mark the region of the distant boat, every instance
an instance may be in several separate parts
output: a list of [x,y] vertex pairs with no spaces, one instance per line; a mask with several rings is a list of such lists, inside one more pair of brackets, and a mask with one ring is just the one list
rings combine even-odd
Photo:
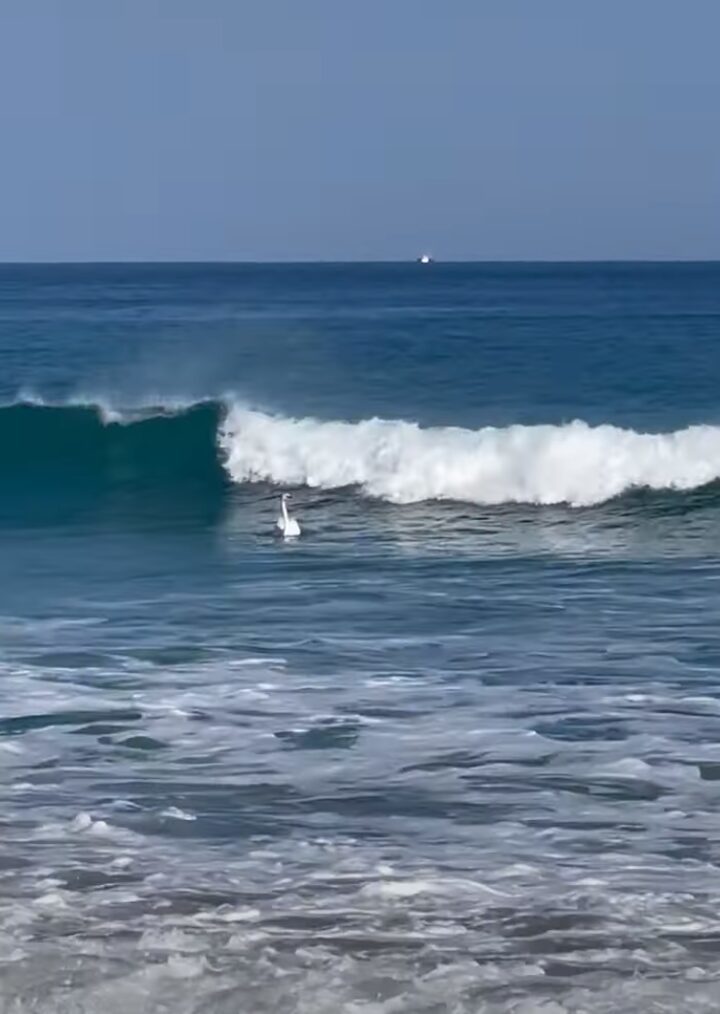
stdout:
[[417,263],[424,264],[428,264],[433,263],[433,258],[428,254],[424,254],[417,258]]

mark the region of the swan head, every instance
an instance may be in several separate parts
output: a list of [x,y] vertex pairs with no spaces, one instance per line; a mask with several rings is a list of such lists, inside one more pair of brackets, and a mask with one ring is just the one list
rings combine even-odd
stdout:
[[291,499],[291,494],[287,492],[283,492],[281,496],[282,502],[286,502]]

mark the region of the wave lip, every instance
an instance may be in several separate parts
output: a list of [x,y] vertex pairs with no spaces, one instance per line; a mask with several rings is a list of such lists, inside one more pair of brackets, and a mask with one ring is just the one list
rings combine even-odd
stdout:
[[690,490],[720,479],[720,426],[700,425],[669,433],[642,433],[610,425],[591,426],[581,421],[560,425],[488,427],[473,431],[454,427],[424,429],[414,422],[372,419],[356,423],[289,418],[231,406],[220,426],[219,441],[226,469],[235,482],[267,481],[278,484],[328,489],[355,486],[369,496],[400,504],[429,500],[451,500],[486,505],[509,503],[588,505],[603,503],[633,489]]

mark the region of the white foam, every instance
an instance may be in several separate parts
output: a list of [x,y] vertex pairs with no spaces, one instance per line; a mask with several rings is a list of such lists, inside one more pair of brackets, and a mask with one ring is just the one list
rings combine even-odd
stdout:
[[195,815],[174,806],[171,806],[162,811],[162,816],[173,819],[184,821],[194,821],[197,819]]
[[84,812],[82,812],[77,814],[70,824],[70,830],[76,832],[83,832],[92,828],[93,824],[93,820],[91,816]]
[[367,897],[391,899],[410,898],[425,893],[437,893],[440,889],[439,885],[425,880],[415,879],[400,880],[371,883],[362,889],[362,894]]
[[191,958],[186,958],[179,955],[171,955],[167,960],[165,968],[166,974],[176,979],[193,979],[202,975],[205,970],[205,961],[201,958],[197,959]]
[[261,914],[259,909],[249,906],[236,908],[219,913],[219,917],[223,922],[230,923],[254,922],[260,919]]
[[[69,824],[70,833],[86,834],[101,838],[133,838],[134,834],[121,828],[113,827],[104,820],[100,819],[95,820],[87,812],[80,812]],[[51,834],[58,829],[54,825],[50,825],[45,829]]]
[[35,899],[35,904],[41,908],[52,909],[63,909],[67,908],[67,903],[62,894],[58,891],[51,891]]
[[139,940],[138,945],[141,949],[149,951],[158,951],[175,952],[181,954],[202,951],[205,945],[204,941],[198,939],[178,927],[172,927],[164,929],[155,928],[144,931]]
[[609,425],[591,426],[579,420],[565,425],[489,427],[474,431],[457,428],[422,428],[413,422],[373,419],[355,423],[286,418],[235,406],[229,410],[218,437],[229,475],[237,482],[260,481],[327,489],[355,485],[368,495],[399,503],[438,499],[490,504],[517,502],[543,504],[566,503],[579,506],[603,502],[635,487],[684,490],[702,486],[720,477],[720,426],[701,425],[666,434],[641,433]]

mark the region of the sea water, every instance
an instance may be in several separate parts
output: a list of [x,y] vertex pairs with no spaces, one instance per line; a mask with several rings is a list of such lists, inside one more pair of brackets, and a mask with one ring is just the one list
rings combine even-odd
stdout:
[[[720,265],[437,265],[271,266],[6,266],[0,268],[0,1011],[4,1014],[155,1014],[577,1014],[718,1011],[720,1000]],[[287,544],[273,535],[282,490],[304,534]]]

